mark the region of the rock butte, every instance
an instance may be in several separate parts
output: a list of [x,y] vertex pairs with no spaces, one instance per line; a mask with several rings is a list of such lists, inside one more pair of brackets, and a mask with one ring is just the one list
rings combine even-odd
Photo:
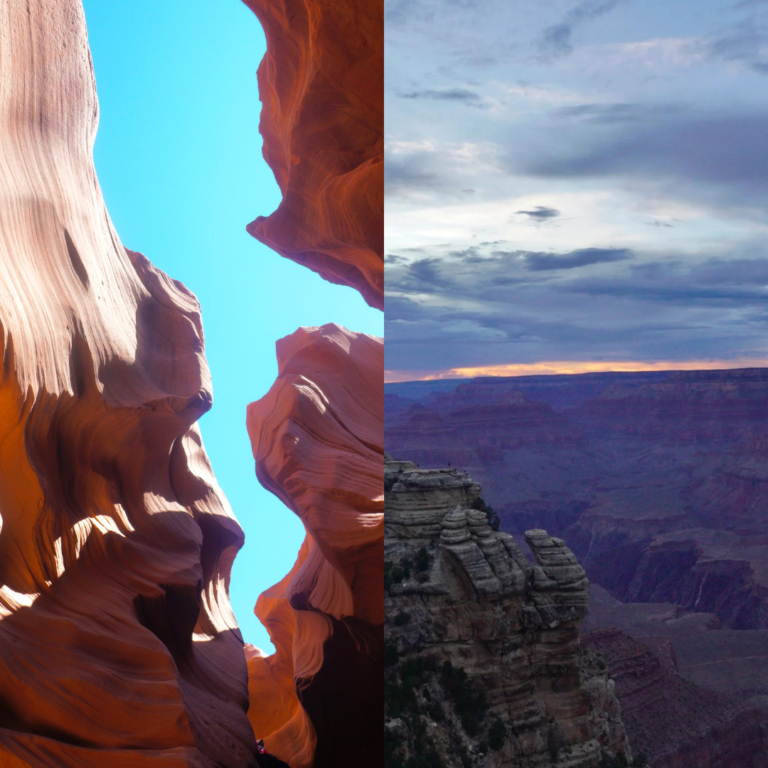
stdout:
[[258,69],[259,94],[263,103],[260,130],[264,138],[264,157],[272,169],[284,198],[276,211],[268,217],[260,216],[247,227],[252,235],[282,255],[308,267],[330,282],[355,287],[370,305],[383,310],[383,40],[383,3],[379,0],[244,0],[262,22],[267,41],[267,52]]
[[[385,598],[387,657],[385,685],[389,687],[385,723],[387,750],[404,762],[419,755],[424,762],[454,768],[465,766],[577,768],[597,768],[603,759],[632,759],[612,681],[595,660],[581,648],[579,628],[588,610],[587,575],[563,541],[538,529],[524,534],[534,560],[530,562],[512,535],[492,531],[485,511],[478,509],[481,487],[466,474],[453,469],[420,469],[410,462],[388,460],[385,465],[385,557],[389,579]],[[483,723],[477,719],[484,698],[487,709]],[[432,662],[432,672],[418,676]]]
[[270,750],[296,768],[310,765],[314,754],[315,766],[375,765],[381,759],[383,703],[381,677],[383,658],[383,340],[333,325],[301,329],[277,343],[279,374],[267,396],[249,406],[247,422],[260,482],[279,497],[303,522],[308,533],[293,570],[279,583],[260,596],[255,612],[269,631],[277,653],[267,658],[247,646],[251,699],[249,715],[256,734],[270,745]]
[[247,673],[240,634],[227,597],[231,564],[244,536],[212,474],[195,421],[212,405],[199,305],[189,291],[121,244],[105,208],[91,159],[99,109],[80,0],[8,0],[0,4],[0,199],[0,318],[3,362],[0,403],[0,764],[13,768],[57,765],[79,768],[166,766],[255,767],[255,741],[248,717]]

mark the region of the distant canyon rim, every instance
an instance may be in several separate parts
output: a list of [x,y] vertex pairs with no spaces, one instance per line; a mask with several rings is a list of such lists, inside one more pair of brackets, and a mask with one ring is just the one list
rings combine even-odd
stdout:
[[[539,527],[564,540],[582,563],[592,584],[586,630],[598,633],[613,627],[659,651],[666,644],[672,665],[683,680],[765,716],[768,706],[768,368],[726,370],[618,372],[393,383],[385,386],[385,447],[389,455],[427,467],[454,467],[466,471],[483,486],[483,498],[499,516],[502,530],[515,534]],[[607,654],[638,653],[605,637],[601,641]],[[633,704],[621,703],[631,722]]]

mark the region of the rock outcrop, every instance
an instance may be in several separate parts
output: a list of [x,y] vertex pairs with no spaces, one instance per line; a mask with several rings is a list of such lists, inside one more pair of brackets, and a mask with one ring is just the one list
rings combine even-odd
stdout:
[[374,765],[382,759],[383,577],[383,340],[331,325],[302,329],[277,343],[279,376],[267,396],[248,407],[248,427],[260,482],[282,500],[304,523],[307,535],[294,569],[277,585],[260,596],[255,611],[269,631],[277,652],[270,658],[248,650],[252,709],[248,712],[257,735],[269,744],[269,750],[296,768]]
[[461,463],[484,485],[486,498],[511,532],[542,526],[567,540],[593,580],[624,601],[673,602],[688,610],[716,613],[724,625],[736,629],[768,629],[768,442],[768,373],[763,369],[666,373],[600,374],[477,380],[406,401],[392,401],[398,386],[389,389],[391,419],[387,423],[386,449],[430,467]]
[[604,629],[587,634],[584,639],[587,649],[596,651],[606,664],[622,706],[622,716],[635,751],[645,755],[651,768],[763,768],[768,754],[768,719],[759,709],[722,694],[696,686],[678,675],[670,642],[658,638],[634,639],[617,629]]
[[248,227],[249,233],[282,255],[307,266],[328,281],[356,288],[370,305],[383,310],[383,3],[374,0],[244,0],[259,18],[267,39],[267,52],[258,69],[259,92],[263,104],[260,128],[264,141],[264,157],[272,169],[284,197],[277,210],[268,217],[259,216]]
[[227,597],[230,567],[244,537],[211,471],[195,422],[212,404],[199,304],[187,289],[152,266],[144,256],[124,249],[107,213],[91,160],[99,109],[80,0],[8,0],[0,5],[0,340],[3,361],[0,392],[0,764],[13,768],[93,768],[206,767],[251,768],[256,765],[255,741],[248,719],[247,673],[242,640]]
[[597,768],[603,759],[631,758],[612,684],[598,664],[584,664],[578,627],[588,611],[586,574],[563,541],[537,529],[526,533],[531,562],[511,535],[493,531],[480,496],[480,486],[465,474],[454,469],[426,470],[404,461],[385,462],[386,671],[386,759],[394,764],[416,757],[432,766],[568,766],[572,768]]

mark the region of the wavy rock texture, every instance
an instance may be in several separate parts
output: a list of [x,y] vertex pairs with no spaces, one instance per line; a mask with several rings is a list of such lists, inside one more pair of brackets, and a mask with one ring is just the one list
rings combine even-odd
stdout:
[[258,69],[259,94],[263,103],[260,127],[264,140],[264,156],[274,173],[284,198],[277,210],[268,217],[259,217],[247,227],[250,234],[282,255],[308,267],[328,281],[356,288],[370,305],[383,310],[383,4],[380,0],[244,0],[259,18],[267,38],[267,52]]
[[258,738],[264,738],[270,751],[296,768],[374,765],[381,761],[383,704],[381,682],[383,655],[383,340],[331,324],[316,328],[302,328],[277,343],[278,379],[265,397],[249,406],[247,422],[260,482],[282,500],[302,521],[308,533],[293,570],[279,583],[260,596],[255,612],[269,631],[277,652],[268,658],[252,647],[247,649],[252,709],[248,712]]
[[2,364],[0,389],[0,764],[14,768],[57,765],[75,768],[175,766],[256,766],[254,737],[247,716],[247,673],[240,634],[227,598],[230,565],[244,537],[213,477],[195,422],[211,405],[211,382],[205,358],[200,311],[195,297],[136,253],[124,250],[107,214],[91,160],[99,110],[80,0],[7,0],[0,4],[0,313]]

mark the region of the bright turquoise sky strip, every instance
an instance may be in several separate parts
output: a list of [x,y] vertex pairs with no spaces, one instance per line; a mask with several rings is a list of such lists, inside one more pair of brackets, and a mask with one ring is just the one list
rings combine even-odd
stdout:
[[309,270],[280,257],[246,234],[245,225],[259,215],[268,215],[278,206],[280,195],[272,174],[262,158],[256,69],[265,51],[265,38],[256,17],[238,0],[113,3],[102,0],[84,0],[100,105],[100,125],[95,150],[96,169],[113,222],[125,246],[143,253],[157,266],[192,289],[202,304],[206,349],[214,384],[214,407],[200,422],[205,444],[218,479],[246,533],[246,543],[235,562],[231,585],[232,603],[246,641],[271,651],[268,635],[252,613],[258,594],[282,578],[294,563],[304,532],[296,517],[258,484],[245,424],[246,404],[265,395],[277,375],[274,342],[302,326],[336,322],[356,331],[383,335],[383,314],[368,307],[356,291],[328,283]]

